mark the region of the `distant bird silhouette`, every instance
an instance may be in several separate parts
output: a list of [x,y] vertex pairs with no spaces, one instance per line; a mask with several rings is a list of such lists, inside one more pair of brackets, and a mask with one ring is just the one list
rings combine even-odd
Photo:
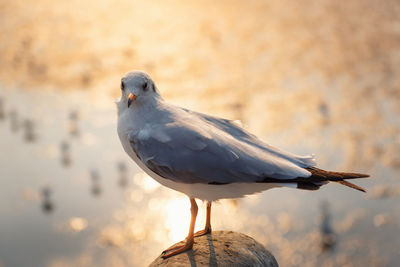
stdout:
[[119,162],[117,168],[118,166],[119,174],[119,186],[122,188],[124,188],[128,185],[127,170],[126,164],[123,162]]
[[20,126],[19,123],[18,119],[18,115],[17,111],[13,109],[13,110],[10,111],[9,115],[10,121],[10,125],[11,131],[15,133],[16,132],[18,131]]
[[319,106],[319,112],[322,118],[321,123],[321,124],[325,125],[329,124],[330,118],[330,109],[327,103],[324,101],[325,102],[321,102]]
[[0,120],[6,119],[5,118],[5,111],[4,102],[3,98],[0,98]]
[[71,111],[69,115],[69,134],[73,137],[78,137],[80,133],[78,127],[79,114],[78,111],[74,110],[76,111]]
[[337,240],[337,236],[332,227],[331,226],[331,218],[329,208],[329,202],[325,201],[321,203],[321,214],[320,235],[321,239],[320,244],[322,252],[323,251],[328,251],[333,250]]
[[93,196],[97,197],[101,195],[102,191],[100,183],[100,176],[97,170],[92,170],[90,173],[92,185],[91,183],[91,192]]
[[54,209],[54,205],[51,200],[50,197],[51,193],[51,189],[48,187],[44,187],[41,192],[42,194],[42,203],[41,208],[42,206],[42,211],[46,214],[52,213]]
[[68,167],[70,166],[72,161],[71,158],[70,149],[70,145],[67,141],[63,141],[60,146],[61,156],[61,162],[64,167]]
[[25,119],[23,123],[24,133],[24,137],[25,141],[30,142],[31,142],[35,141],[36,137],[34,130],[34,122],[32,120],[28,119]]

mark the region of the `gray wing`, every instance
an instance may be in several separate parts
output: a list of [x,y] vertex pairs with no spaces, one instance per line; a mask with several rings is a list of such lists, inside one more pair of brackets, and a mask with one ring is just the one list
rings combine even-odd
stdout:
[[312,174],[303,168],[305,164],[299,164],[301,157],[294,156],[291,161],[289,156],[278,150],[271,150],[271,147],[266,146],[254,136],[247,133],[242,129],[228,121],[212,117],[201,116],[193,112],[189,117],[182,119],[175,118],[172,122],[147,127],[137,132],[130,132],[129,138],[132,148],[143,163],[150,169],[162,177],[178,182],[187,183],[214,183],[219,184],[239,182],[254,182],[261,181],[266,177],[278,179],[290,179],[300,177],[308,177]]
[[216,127],[228,133],[236,138],[241,141],[245,142],[249,144],[257,147],[269,153],[271,153],[284,158],[302,167],[306,168],[316,166],[316,163],[314,155],[305,156],[301,156],[290,153],[271,146],[263,142],[254,135],[248,132],[241,127],[236,123],[234,121],[216,117],[201,113],[188,110],[186,111],[200,117],[205,120],[212,124]]

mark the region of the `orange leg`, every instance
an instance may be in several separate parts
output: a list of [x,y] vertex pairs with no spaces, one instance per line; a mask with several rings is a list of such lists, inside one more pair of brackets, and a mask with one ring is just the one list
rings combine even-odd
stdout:
[[164,251],[163,252],[162,258],[165,259],[191,249],[193,247],[194,239],[194,231],[195,223],[198,211],[198,207],[196,203],[195,199],[191,198],[190,200],[191,204],[191,218],[188,236],[186,237],[185,242],[183,245],[177,245],[171,248]]
[[212,229],[211,228],[211,202],[207,202],[207,209],[206,218],[206,222],[204,230],[199,231],[194,234],[194,237],[197,237],[205,235],[209,233],[211,233]]

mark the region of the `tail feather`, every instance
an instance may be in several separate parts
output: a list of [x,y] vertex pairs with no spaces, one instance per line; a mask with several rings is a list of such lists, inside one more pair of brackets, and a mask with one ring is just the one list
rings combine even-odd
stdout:
[[340,181],[344,179],[366,178],[370,176],[367,174],[355,173],[343,172],[339,172],[327,171],[313,167],[311,168],[306,168],[307,170],[311,172],[313,177],[318,178],[325,178],[326,180],[333,181]]
[[366,192],[366,190],[354,184],[346,181],[348,179],[365,178],[370,176],[366,174],[357,173],[339,172],[328,171],[324,170],[314,167],[309,167],[304,169],[308,170],[312,175],[308,177],[301,177],[286,179],[280,179],[276,178],[266,177],[256,183],[291,183],[289,184],[297,183],[297,188],[301,189],[312,190],[318,190],[320,187],[328,182],[336,182],[354,189],[364,192]]
[[360,191],[365,193],[366,191],[365,189],[361,187],[347,181],[338,181],[336,182],[349,187]]
[[347,181],[345,180],[347,179],[366,178],[370,176],[366,174],[357,173],[337,172],[327,171],[313,167],[314,168],[307,168],[312,174],[311,178],[312,177],[319,178],[327,179],[325,180],[336,182],[354,189],[364,192],[366,192],[366,190],[365,189]]

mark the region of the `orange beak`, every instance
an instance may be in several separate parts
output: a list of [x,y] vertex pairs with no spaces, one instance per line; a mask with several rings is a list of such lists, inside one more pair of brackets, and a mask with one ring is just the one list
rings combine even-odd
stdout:
[[130,93],[128,96],[128,109],[130,107],[131,103],[133,103],[135,101],[136,97],[134,94]]

